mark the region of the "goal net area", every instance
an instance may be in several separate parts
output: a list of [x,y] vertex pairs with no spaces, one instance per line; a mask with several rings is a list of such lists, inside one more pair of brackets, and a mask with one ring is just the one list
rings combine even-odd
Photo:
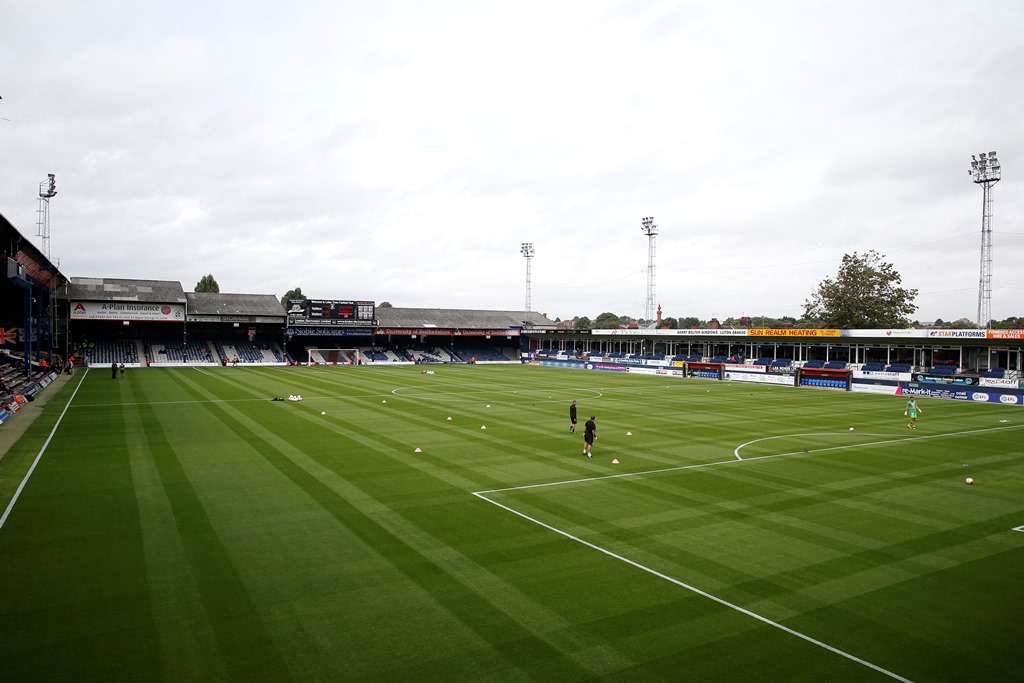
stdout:
[[359,350],[355,348],[327,348],[307,347],[307,364],[311,366],[316,365],[355,365],[362,364],[362,356]]

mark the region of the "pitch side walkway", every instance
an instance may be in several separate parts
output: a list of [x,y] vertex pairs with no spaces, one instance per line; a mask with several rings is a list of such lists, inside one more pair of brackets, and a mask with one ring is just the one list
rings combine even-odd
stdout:
[[74,376],[61,374],[44,390],[38,399],[22,406],[21,410],[7,422],[0,426],[0,459],[1,461],[10,449],[29,428],[42,413],[46,406]]

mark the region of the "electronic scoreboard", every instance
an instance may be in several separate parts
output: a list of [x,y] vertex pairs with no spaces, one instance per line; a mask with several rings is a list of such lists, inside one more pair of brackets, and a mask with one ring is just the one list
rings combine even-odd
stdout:
[[294,299],[289,301],[287,313],[287,321],[289,326],[366,326],[373,325],[375,320],[375,305],[373,301],[335,300],[313,299]]

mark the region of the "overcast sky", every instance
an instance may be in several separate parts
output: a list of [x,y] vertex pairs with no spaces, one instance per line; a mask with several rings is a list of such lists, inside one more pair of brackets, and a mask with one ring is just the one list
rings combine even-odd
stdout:
[[386,300],[405,306],[522,308],[524,273],[520,242],[535,243],[533,308],[553,316],[642,313],[646,250],[639,219],[652,214],[659,225],[657,297],[667,315],[800,314],[803,301],[821,277],[834,273],[844,251],[882,249],[919,294],[920,320],[976,315],[981,190],[967,176],[970,154],[997,149],[1007,176],[995,189],[994,318],[1024,313],[1024,39],[1024,2],[463,2],[215,2],[133,3],[0,1],[0,97],[0,184],[0,211],[26,234],[34,234],[37,182],[54,171],[60,192],[52,208],[53,254],[67,275],[177,279],[189,290],[204,272],[213,272],[223,291],[280,294],[297,284],[309,296]]

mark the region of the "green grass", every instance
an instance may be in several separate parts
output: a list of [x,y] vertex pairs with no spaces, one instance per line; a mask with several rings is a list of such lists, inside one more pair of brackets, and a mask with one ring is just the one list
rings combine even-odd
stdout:
[[[878,672],[568,538],[497,505],[508,508],[914,681],[1019,678],[1020,616],[1024,607],[1024,534],[1010,531],[1024,522],[1024,414],[1020,408],[925,400],[920,431],[907,432],[898,398],[538,368],[441,367],[430,377],[414,368],[147,370],[115,382],[102,372],[89,373],[0,535],[0,658],[3,680],[589,680],[886,680]],[[0,464],[0,508],[7,503],[75,387],[75,379]],[[598,415],[599,434],[593,462],[581,457],[581,437],[567,434],[567,401],[577,398],[581,416]],[[477,491],[721,462],[710,466],[473,495]],[[301,405],[266,400],[295,391],[307,397]]]

